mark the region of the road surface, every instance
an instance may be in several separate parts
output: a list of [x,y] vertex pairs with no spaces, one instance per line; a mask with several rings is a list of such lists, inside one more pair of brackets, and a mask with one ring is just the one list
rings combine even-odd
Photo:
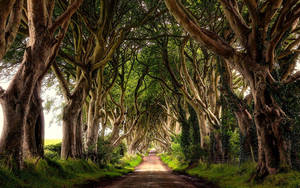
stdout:
[[136,169],[134,173],[118,181],[114,182],[110,185],[105,186],[105,188],[193,188],[197,187],[180,176],[172,174],[171,170],[162,163],[158,156],[154,154],[150,154],[148,157],[144,157],[143,161]]

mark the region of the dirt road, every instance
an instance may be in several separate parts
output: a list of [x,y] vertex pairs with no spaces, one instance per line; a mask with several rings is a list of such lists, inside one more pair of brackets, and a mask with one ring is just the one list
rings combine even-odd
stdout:
[[170,169],[165,166],[155,154],[150,154],[149,156],[145,157],[142,163],[138,166],[133,174],[129,175],[123,179],[117,181],[112,184],[104,187],[107,188],[193,188],[197,187],[193,185],[180,176],[175,175],[171,173]]

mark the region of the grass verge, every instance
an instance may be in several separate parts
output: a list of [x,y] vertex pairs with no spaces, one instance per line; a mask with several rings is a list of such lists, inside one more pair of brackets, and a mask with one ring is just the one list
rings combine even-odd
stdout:
[[187,165],[179,162],[177,158],[166,154],[162,154],[161,157],[162,161],[166,163],[172,170],[184,172],[190,175],[204,178],[224,188],[249,188],[247,187],[256,188],[280,188],[300,188],[300,172],[291,170],[287,172],[281,173],[274,175],[270,175],[264,179],[264,181],[260,183],[254,182],[249,182],[249,177],[250,179],[252,173],[255,172],[256,164],[251,162],[245,163],[240,166],[236,165],[224,164],[212,164],[210,165],[203,163],[198,164],[195,168],[187,169]]
[[169,155],[165,153],[159,155],[162,161],[170,167],[173,171],[184,172],[185,170],[188,166],[188,165],[184,160],[179,157],[180,158],[176,157],[175,157],[171,155]]
[[0,188],[26,187],[35,188],[69,187],[74,187],[72,186],[77,185],[83,184],[88,181],[95,181],[101,178],[114,177],[121,176],[134,170],[134,167],[139,164],[142,160],[140,156],[132,156],[122,159],[121,163],[115,166],[110,165],[105,169],[100,169],[97,165],[90,161],[82,160],[73,160],[75,159],[66,160],[42,159],[38,161],[34,160],[28,161],[25,162],[25,166],[23,170],[16,172],[0,167]]

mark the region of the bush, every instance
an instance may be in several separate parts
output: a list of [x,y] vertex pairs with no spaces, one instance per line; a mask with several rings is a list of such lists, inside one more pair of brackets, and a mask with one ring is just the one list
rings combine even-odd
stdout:
[[124,156],[124,157],[120,159],[120,164],[123,168],[126,167],[124,168],[129,168],[133,170],[133,168],[139,165],[142,161],[142,156],[138,155],[128,155]]
[[188,163],[184,160],[184,156],[179,158],[180,157],[178,157],[174,155],[170,155],[166,153],[160,155],[161,160],[169,166],[172,170],[177,171],[183,171],[188,167]]
[[59,143],[45,146],[44,150],[45,152],[45,157],[53,159],[58,159],[60,158],[61,150],[61,145],[62,143],[61,142]]
[[97,153],[94,153],[93,151],[93,147],[89,148],[88,154],[88,158],[97,163],[101,168],[108,167],[109,164],[112,164],[119,163],[121,158],[123,157],[126,152],[126,148],[125,144],[122,143],[118,146],[114,148],[111,145],[108,141],[103,138],[99,137],[97,145]]

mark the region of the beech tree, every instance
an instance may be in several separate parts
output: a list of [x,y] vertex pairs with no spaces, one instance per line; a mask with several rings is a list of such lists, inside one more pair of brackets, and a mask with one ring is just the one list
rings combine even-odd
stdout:
[[[287,168],[291,167],[290,149],[291,144],[289,139],[284,137],[284,133],[290,125],[283,123],[286,118],[285,113],[274,98],[269,88],[275,89],[278,84],[285,84],[290,83],[298,79],[298,73],[292,74],[299,52],[299,36],[295,35],[299,28],[300,4],[298,0],[258,1],[246,0],[240,3],[243,5],[239,7],[237,1],[219,0],[226,18],[238,41],[233,46],[215,33],[202,27],[179,0],[165,0],[165,3],[171,13],[186,31],[197,41],[201,43],[218,55],[229,61],[231,66],[240,72],[250,85],[251,92],[254,102],[254,118],[257,131],[258,143],[259,146],[258,153],[257,177],[263,177],[269,174],[274,174],[278,172],[280,168]],[[242,7],[246,7],[245,11],[249,15],[250,19],[244,18],[240,11]],[[285,68],[282,60],[291,54],[289,63]],[[277,70],[281,70],[281,75],[278,79],[271,74]]]
[[[75,75],[75,85],[70,86],[63,74],[59,68],[55,61],[52,66],[52,69],[59,81],[60,85],[66,104],[63,108],[63,115],[62,119],[63,123],[63,140],[62,144],[61,157],[66,160],[68,157],[73,158],[81,158],[83,155],[83,144],[82,123],[82,108],[84,103],[87,96],[87,92],[89,88],[88,82],[84,76],[84,72],[79,69]],[[77,57],[74,58],[77,59]],[[72,90],[69,89],[72,88]]]
[[[53,58],[55,57],[60,44],[67,29],[68,21],[82,3],[82,0],[74,1],[63,14],[57,17],[55,21],[52,21],[52,15],[55,4],[55,1],[43,1],[29,0],[27,3],[27,11],[29,34],[29,40],[21,65],[6,90],[1,89],[1,104],[3,109],[4,119],[3,131],[0,142],[0,151],[9,165],[16,165],[16,168],[21,168],[23,159],[22,150],[22,144],[24,132],[24,127],[30,106],[29,105],[33,91],[41,77],[52,62]],[[61,31],[56,34],[57,29],[61,27]]]
[[[114,83],[113,79],[111,83],[107,83],[104,74],[106,65],[111,61],[116,50],[130,33],[137,27],[141,26],[150,19],[160,15],[156,11],[156,9],[161,3],[156,1],[150,3],[146,1],[140,5],[140,10],[137,6],[133,6],[135,2],[129,1],[116,1],[112,2],[106,1],[100,1],[100,9],[97,21],[98,25],[95,29],[93,25],[94,22],[88,16],[84,19],[88,28],[94,37],[95,45],[89,58],[91,66],[91,79],[94,80],[92,87],[93,87],[89,94],[90,98],[89,102],[88,119],[87,139],[86,148],[91,147],[95,148],[97,142],[99,126],[102,116],[101,110],[105,102],[107,96]],[[86,11],[83,15],[87,15]],[[136,17],[138,15],[141,17]]]

